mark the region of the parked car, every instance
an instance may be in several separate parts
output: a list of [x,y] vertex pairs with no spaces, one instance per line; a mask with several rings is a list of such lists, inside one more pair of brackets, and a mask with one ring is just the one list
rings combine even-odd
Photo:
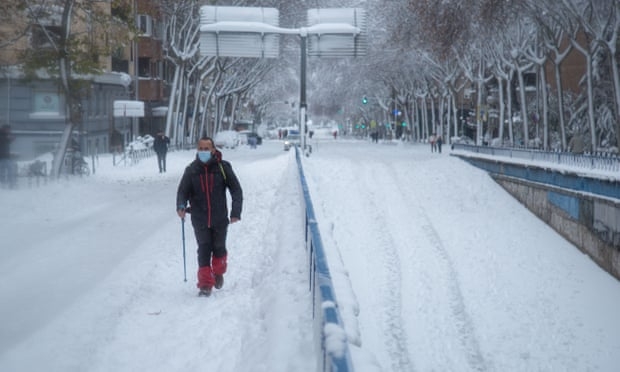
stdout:
[[300,140],[300,136],[299,131],[297,131],[289,130],[288,134],[284,141],[284,150],[287,151],[293,146],[299,146],[301,141]]
[[470,138],[466,136],[462,136],[458,137],[459,136],[452,136],[451,139],[452,144],[460,144],[475,145],[475,142]]
[[227,131],[221,131],[217,133],[214,138],[214,143],[216,147],[223,148],[234,149],[239,145],[240,141],[238,132],[229,130]]
[[245,144],[249,144],[251,138],[255,138],[256,140],[256,145],[261,145],[262,143],[262,137],[257,134],[257,133],[249,131],[242,131],[238,133],[241,139],[241,143]]
[[128,151],[135,151],[146,150],[151,149],[153,145],[154,139],[151,135],[146,134],[146,135],[137,137],[131,142],[127,144],[125,150]]

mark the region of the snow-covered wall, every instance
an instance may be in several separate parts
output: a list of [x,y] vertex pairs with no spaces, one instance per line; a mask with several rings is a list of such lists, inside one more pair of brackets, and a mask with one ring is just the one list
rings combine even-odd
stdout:
[[[607,194],[620,191],[620,182],[613,180],[603,180],[599,177],[589,178],[582,173],[563,170],[562,172],[542,166],[536,166],[530,163],[521,165],[512,163],[504,163],[499,159],[477,159],[468,157],[467,161],[480,168],[487,170],[496,181],[513,196],[546,223],[589,256],[603,269],[620,280],[620,199]],[[603,194],[596,194],[599,190]]]

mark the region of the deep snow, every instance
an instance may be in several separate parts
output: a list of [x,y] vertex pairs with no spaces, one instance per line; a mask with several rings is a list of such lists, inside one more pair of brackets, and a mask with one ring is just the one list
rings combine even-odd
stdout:
[[[181,223],[174,211],[176,186],[185,165],[195,156],[193,151],[171,152],[168,157],[168,173],[159,175],[154,157],[128,167],[111,167],[111,157],[101,156],[94,176],[54,182],[40,187],[0,190],[1,205],[0,292],[0,371],[198,371],[315,371],[313,332],[297,172],[293,152],[283,152],[280,141],[267,141],[256,149],[223,150],[225,158],[231,161],[244,189],[243,221],[229,227],[229,267],[224,288],[208,299],[195,296],[195,244],[190,223],[184,225],[188,282],[183,281]],[[325,138],[313,141],[313,155],[302,160],[350,343],[356,371],[614,371],[620,363],[620,323],[616,320],[620,302],[620,284],[509,196],[483,172],[452,156],[446,146],[443,154],[432,153],[427,145],[385,144]]]

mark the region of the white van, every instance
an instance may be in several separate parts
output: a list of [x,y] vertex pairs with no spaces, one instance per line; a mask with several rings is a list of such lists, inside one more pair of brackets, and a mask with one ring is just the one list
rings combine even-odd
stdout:
[[232,131],[221,131],[217,133],[214,138],[214,143],[217,148],[223,148],[234,149],[239,145],[240,141],[239,135],[236,131]]

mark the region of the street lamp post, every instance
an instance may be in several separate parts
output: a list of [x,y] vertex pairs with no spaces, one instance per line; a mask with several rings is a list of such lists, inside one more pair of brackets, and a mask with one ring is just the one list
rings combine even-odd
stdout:
[[[308,11],[308,18],[312,24],[307,27],[295,29],[282,28],[278,26],[278,10],[270,8],[226,7],[216,6],[202,6],[201,11],[201,25],[200,50],[203,55],[242,57],[277,57],[279,50],[279,36],[289,34],[300,36],[301,54],[300,89],[299,115],[302,150],[306,150],[306,60],[307,54],[334,57],[364,55],[366,50],[365,13],[362,9],[312,9]],[[308,38],[310,38],[310,53],[308,49]]]
[[307,107],[306,98],[306,67],[307,47],[306,43],[307,33],[307,29],[302,29],[302,32],[300,32],[300,45],[301,53],[300,64],[301,62],[300,71],[300,94],[299,113],[300,131],[301,147],[305,152],[306,148],[306,111]]

